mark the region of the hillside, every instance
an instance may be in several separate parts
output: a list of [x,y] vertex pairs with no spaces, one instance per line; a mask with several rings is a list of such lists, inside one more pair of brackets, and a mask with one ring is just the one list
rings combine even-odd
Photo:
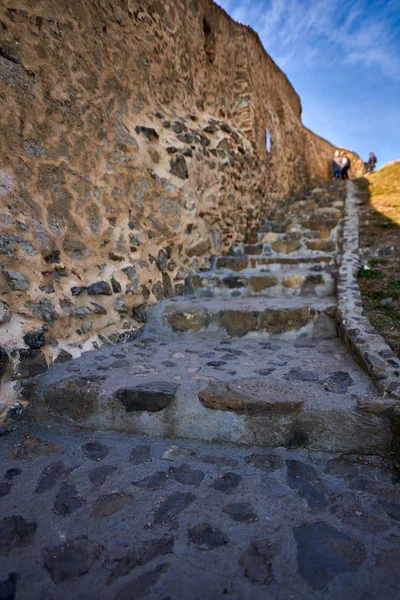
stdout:
[[364,299],[364,305],[371,321],[376,328],[386,339],[400,357],[400,161],[396,161],[385,166],[374,173],[367,175],[357,181],[363,202],[360,212],[360,238],[363,260],[363,267],[360,272],[360,284]]

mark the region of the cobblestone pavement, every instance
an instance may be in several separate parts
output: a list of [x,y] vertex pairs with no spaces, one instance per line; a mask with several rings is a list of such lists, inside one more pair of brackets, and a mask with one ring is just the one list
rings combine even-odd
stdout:
[[148,438],[119,434],[20,424],[0,437],[1,476],[0,491],[0,598],[21,600],[90,599],[118,600],[144,598],[159,600],[250,599],[328,599],[375,600],[382,598],[400,598],[400,475],[391,469],[390,461],[385,457],[312,453],[306,450],[268,449],[213,445],[194,441]]

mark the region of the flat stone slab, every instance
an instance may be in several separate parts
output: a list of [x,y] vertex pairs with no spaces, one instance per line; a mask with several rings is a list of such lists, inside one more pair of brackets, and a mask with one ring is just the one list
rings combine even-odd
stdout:
[[269,382],[264,379],[251,379],[237,379],[230,382],[213,381],[203,390],[199,392],[198,396],[204,407],[216,410],[231,411],[243,414],[269,414],[274,413],[285,414],[299,411],[306,400],[294,385],[280,384],[276,382]]
[[153,381],[133,387],[120,388],[114,395],[115,399],[119,400],[125,408],[127,413],[143,411],[152,412],[159,412],[165,409],[175,398],[177,390],[177,385],[167,381]]

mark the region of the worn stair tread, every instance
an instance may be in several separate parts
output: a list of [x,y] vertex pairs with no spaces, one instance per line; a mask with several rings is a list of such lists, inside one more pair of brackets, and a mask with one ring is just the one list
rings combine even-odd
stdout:
[[210,299],[200,299],[183,297],[171,299],[160,304],[157,308],[161,308],[164,311],[168,310],[174,312],[194,312],[202,310],[206,310],[211,313],[232,310],[232,311],[255,312],[286,310],[308,307],[320,311],[324,311],[337,305],[337,298],[332,296],[321,298],[313,297],[277,298],[262,298],[258,297],[244,298]]
[[231,411],[241,414],[261,415],[266,414],[287,414],[298,412],[306,402],[308,394],[290,381],[278,382],[253,377],[253,378],[234,379],[230,382],[222,381],[211,381],[198,395],[200,402],[207,408],[216,410]]
[[337,263],[333,254],[315,253],[315,255],[302,256],[290,255],[280,256],[276,255],[266,256],[228,256],[218,257],[213,260],[213,267],[215,271],[230,270],[237,272],[244,270],[258,270],[265,267],[275,271],[280,270],[292,269],[295,265],[298,268],[310,268],[317,265],[332,267],[337,267]]
[[321,270],[313,270],[307,267],[295,267],[293,264],[292,267],[284,270],[269,270],[267,266],[264,269],[255,271],[250,268],[244,269],[238,273],[227,268],[216,270],[209,270],[200,272],[189,276],[188,279],[197,277],[201,279],[213,279],[216,283],[230,277],[242,279],[244,280],[252,278],[262,278],[267,276],[271,276],[276,278],[278,282],[286,278],[298,275],[306,277],[325,276],[329,278],[337,274],[338,272],[337,266],[328,270],[328,268],[324,269],[321,265]]
[[[113,429],[126,432],[169,437],[173,435],[210,441],[267,446],[289,446],[293,439],[314,449],[348,452],[385,452],[390,450],[388,427],[379,418],[374,418],[358,409],[358,399],[372,403],[377,396],[373,383],[343,346],[339,338],[312,342],[300,339],[295,343],[282,340],[232,339],[228,341],[212,340],[206,345],[200,337],[165,340],[165,336],[150,336],[148,332],[136,341],[117,346],[103,346],[99,351],[86,353],[76,360],[54,366],[38,378],[31,396],[33,417],[44,422],[59,422],[97,429]],[[201,399],[209,385],[231,386],[231,382],[250,378],[258,382],[261,396],[246,387],[247,401],[241,408],[238,404],[206,408]],[[86,388],[91,385],[92,402],[86,402],[82,411],[82,394],[89,400]],[[161,401],[154,403],[154,392],[162,395]],[[301,400],[292,405],[293,398]]]
[[224,271],[207,271],[194,275],[189,276],[186,281],[186,295],[203,298],[210,297],[251,297],[258,296],[279,298],[297,295],[308,296],[330,296],[335,293],[337,277],[333,274],[322,271],[314,271],[295,269],[275,271],[269,271],[265,270],[255,272],[248,269],[240,272]]
[[[230,250],[231,253],[227,256],[234,257],[241,257],[245,256],[249,257],[272,258],[278,259],[289,258],[297,260],[303,258],[313,258],[317,259],[322,256],[328,256],[332,259],[337,252],[336,244],[336,240],[321,240],[317,238],[311,240],[302,238],[299,242],[298,247],[292,251],[288,252],[275,252],[271,249],[271,245],[267,242],[255,244],[240,244],[236,245],[234,250]],[[310,242],[323,242],[327,243],[330,242],[335,245],[335,249],[329,250],[325,250],[311,249],[306,246]]]

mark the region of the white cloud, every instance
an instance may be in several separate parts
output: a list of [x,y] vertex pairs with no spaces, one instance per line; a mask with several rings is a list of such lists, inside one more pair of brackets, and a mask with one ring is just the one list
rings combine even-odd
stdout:
[[[364,68],[378,68],[383,75],[395,80],[400,80],[400,25],[398,19],[398,0],[307,0],[216,0],[220,5],[227,10],[235,20],[251,26],[258,32],[267,50],[283,69],[290,65],[291,70],[302,69],[306,66],[326,62],[327,68],[335,61],[355,65]],[[326,51],[324,56],[320,51],[321,47]]]

